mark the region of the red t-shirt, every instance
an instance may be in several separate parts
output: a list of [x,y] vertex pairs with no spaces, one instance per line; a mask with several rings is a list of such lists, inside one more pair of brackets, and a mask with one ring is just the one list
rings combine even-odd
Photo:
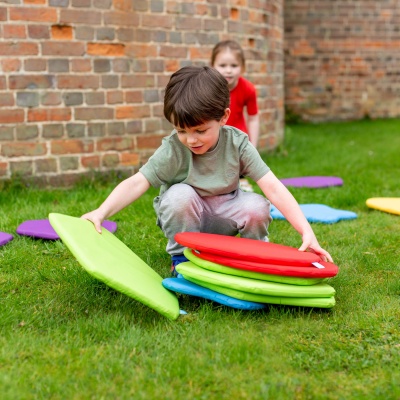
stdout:
[[242,77],[239,77],[238,83],[236,87],[230,92],[230,105],[231,113],[229,118],[226,124],[237,128],[241,130],[246,133],[248,133],[245,119],[244,114],[244,108],[246,107],[247,115],[255,115],[258,113],[257,100],[256,90],[253,84]]

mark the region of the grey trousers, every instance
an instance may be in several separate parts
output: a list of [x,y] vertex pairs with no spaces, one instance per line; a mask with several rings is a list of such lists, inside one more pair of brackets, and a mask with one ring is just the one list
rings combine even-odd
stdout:
[[202,232],[234,236],[239,233],[241,237],[268,241],[268,226],[272,219],[270,215],[270,202],[264,197],[258,194],[245,192],[239,189],[229,194],[201,198],[191,186],[182,183],[173,185],[161,196],[154,199],[154,207],[157,214],[157,224],[162,230],[168,240],[166,251],[171,255],[181,254],[185,248],[174,240],[175,234],[179,232]]

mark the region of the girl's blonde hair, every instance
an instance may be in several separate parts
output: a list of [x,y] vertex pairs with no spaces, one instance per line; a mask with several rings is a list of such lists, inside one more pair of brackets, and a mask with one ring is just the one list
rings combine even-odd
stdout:
[[233,52],[236,56],[243,69],[245,69],[245,58],[243,50],[239,44],[235,41],[231,40],[226,40],[220,42],[215,45],[212,51],[211,60],[211,65],[214,66],[216,58],[218,54],[226,50],[229,50]]

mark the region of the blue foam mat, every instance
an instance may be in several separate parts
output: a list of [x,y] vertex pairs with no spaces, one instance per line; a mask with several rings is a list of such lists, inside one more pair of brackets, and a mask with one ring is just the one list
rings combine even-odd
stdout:
[[[338,222],[341,220],[349,220],[357,218],[357,214],[353,212],[345,210],[335,209],[323,204],[300,204],[300,208],[301,208],[306,218],[310,222],[318,222],[330,224]],[[271,217],[275,219],[279,219],[284,220],[285,218],[275,206],[271,206]]]
[[177,278],[167,278],[162,281],[162,285],[166,288],[174,292],[185,294],[207,299],[221,304],[227,306],[238,309],[247,310],[255,310],[265,308],[265,305],[260,303],[242,300],[231,297],[214,291],[203,287],[188,281],[181,276]]

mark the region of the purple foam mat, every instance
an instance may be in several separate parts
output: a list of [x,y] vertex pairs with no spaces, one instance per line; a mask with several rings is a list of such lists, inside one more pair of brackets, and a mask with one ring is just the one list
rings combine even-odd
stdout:
[[0,246],[2,246],[6,244],[12,240],[13,240],[13,235],[4,232],[0,232]]
[[343,186],[343,181],[341,178],[333,176],[305,176],[303,177],[297,177],[291,178],[281,179],[281,182],[286,186],[299,187],[318,188],[322,188],[332,186]]
[[[51,225],[48,219],[44,219],[40,220],[28,220],[19,225],[16,231],[19,235],[52,240],[57,240],[60,238]],[[106,229],[112,233],[114,233],[117,229],[117,225],[114,221],[105,220],[102,225]]]

